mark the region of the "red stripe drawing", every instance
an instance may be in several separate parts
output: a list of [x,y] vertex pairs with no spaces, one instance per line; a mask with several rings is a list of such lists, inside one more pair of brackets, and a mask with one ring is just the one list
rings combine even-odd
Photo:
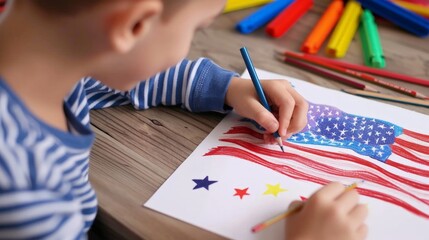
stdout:
[[261,165],[292,178],[320,184],[325,184],[331,181],[353,182],[360,178],[366,183],[358,188],[360,194],[387,202],[421,217],[429,219],[429,135],[415,132],[400,127],[386,121],[348,114],[334,107],[323,105],[311,104],[308,115],[309,123],[305,129],[284,142],[285,149],[284,153],[270,145],[263,144],[262,135],[255,126],[247,121],[238,121],[236,125],[230,128],[219,140],[221,144],[204,155],[230,156]]

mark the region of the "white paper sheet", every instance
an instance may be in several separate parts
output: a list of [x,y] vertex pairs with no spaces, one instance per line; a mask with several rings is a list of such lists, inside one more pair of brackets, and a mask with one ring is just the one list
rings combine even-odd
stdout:
[[[225,134],[234,126],[244,126],[255,130],[252,124],[240,121],[240,117],[232,112],[219,124],[150,199],[146,202],[145,206],[152,209],[231,239],[284,239],[284,220],[261,232],[255,234],[250,231],[251,227],[286,210],[289,203],[294,200],[309,196],[322,185],[307,179],[301,181],[293,171],[297,171],[321,179],[339,181],[347,185],[362,179],[366,181],[360,188],[368,193],[361,197],[361,203],[368,203],[370,213],[367,222],[369,229],[369,239],[429,239],[429,162],[429,153],[421,153],[408,147],[400,146],[417,157],[420,162],[412,161],[406,157],[393,153],[389,157],[386,163],[344,147],[295,143],[290,143],[292,147],[286,147],[287,153],[301,156],[300,160],[296,160],[267,155],[239,145],[235,143],[222,141],[219,139],[231,139],[251,144],[274,154],[282,154],[277,145],[266,145],[259,139],[246,134]],[[286,79],[311,103],[333,106],[346,113],[366,117],[368,121],[379,119],[418,133],[429,135],[429,116],[400,108],[317,86],[312,84],[261,70],[258,70],[259,78],[264,79]],[[233,148],[237,151],[245,151],[277,167],[270,167],[238,157],[236,153],[230,155],[221,152],[206,156],[218,147],[225,149]],[[301,147],[343,154],[357,160],[344,160],[332,159],[296,149],[292,146]],[[358,175],[350,176],[350,174],[339,171],[339,175],[324,172],[305,163],[308,159],[328,166],[351,171],[360,171]],[[400,134],[401,138],[419,145],[419,149],[429,149],[429,142]],[[400,200],[405,206],[374,197],[372,190]],[[268,190],[267,183],[273,188],[278,184],[284,191],[273,194],[263,194]],[[218,181],[205,187],[197,182],[207,177],[209,181]],[[236,189],[241,190],[249,195],[236,196]],[[408,167],[419,170],[417,174],[410,173]],[[384,124],[377,123],[373,128],[384,128]],[[405,166],[401,170],[391,162]],[[376,129],[370,133],[376,134]],[[278,168],[284,164],[285,168]]]

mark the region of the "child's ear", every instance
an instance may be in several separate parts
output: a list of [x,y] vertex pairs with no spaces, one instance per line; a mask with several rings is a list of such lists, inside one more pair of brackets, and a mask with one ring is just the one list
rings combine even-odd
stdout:
[[107,26],[110,41],[114,50],[122,53],[130,51],[138,41],[145,37],[149,30],[162,13],[163,5],[161,0],[153,0],[149,1],[131,1],[133,2],[132,6],[129,6],[125,9],[117,13],[108,23],[111,26]]

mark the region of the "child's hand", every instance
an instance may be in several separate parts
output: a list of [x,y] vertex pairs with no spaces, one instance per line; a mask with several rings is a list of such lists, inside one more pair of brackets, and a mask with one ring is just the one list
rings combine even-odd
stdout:
[[[358,194],[356,190],[346,191],[344,186],[339,183],[330,183],[311,196],[307,201],[299,212],[287,218],[286,223],[286,240],[323,240],[327,239],[332,240],[356,240],[365,239],[367,234],[367,227],[364,221],[366,219],[368,212],[367,206],[362,204],[358,204]],[[289,206],[294,207],[298,204],[302,204],[302,202],[296,201]]]
[[291,135],[300,131],[306,126],[307,122],[308,103],[304,98],[295,91],[288,81],[282,80],[276,80],[260,81],[268,102],[271,106],[272,113],[265,109],[261,103],[251,80],[239,78],[233,78],[228,89],[226,96],[225,103],[233,108],[241,116],[255,120],[257,123],[268,131],[264,136],[265,142],[274,143],[273,132],[278,131],[280,135],[283,139],[290,137]]

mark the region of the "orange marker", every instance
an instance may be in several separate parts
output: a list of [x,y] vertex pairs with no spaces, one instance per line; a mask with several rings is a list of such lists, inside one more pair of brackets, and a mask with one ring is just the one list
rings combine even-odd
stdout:
[[332,30],[335,26],[342,14],[344,8],[344,4],[343,0],[333,0],[324,13],[304,42],[301,47],[301,51],[311,54],[316,54],[319,50],[321,46]]

